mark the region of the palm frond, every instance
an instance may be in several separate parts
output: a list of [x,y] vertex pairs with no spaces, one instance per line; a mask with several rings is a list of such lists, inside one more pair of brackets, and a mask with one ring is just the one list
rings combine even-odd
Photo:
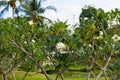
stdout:
[[21,12],[23,12],[28,16],[29,16],[33,18],[33,17],[37,18],[35,17],[39,15],[39,14],[43,14],[47,9],[51,9],[52,10],[57,11],[56,8],[52,7],[54,6],[49,6],[45,8],[41,6],[41,4],[43,1],[47,1],[45,0],[26,0],[20,3],[21,4],[19,8],[20,13]]
[[18,10],[21,12],[28,13],[26,12],[30,11],[31,8],[30,7],[28,4],[29,4],[28,0],[24,1],[26,2],[21,3],[21,6],[18,7]]
[[41,8],[38,9],[38,13],[41,14],[45,12],[45,9],[41,7]]
[[6,11],[8,11],[9,7],[9,5],[8,3],[0,13],[1,15]]
[[38,2],[38,6],[41,7],[41,1],[43,0],[41,0]]
[[48,1],[46,0],[38,0],[38,5],[40,8],[43,1]]
[[26,14],[27,16],[27,13],[30,11],[28,10],[27,10],[21,7],[18,7],[19,12],[22,12]]
[[15,14],[19,15],[18,14],[19,11],[16,7],[15,9]]
[[43,19],[49,20],[47,21],[51,22],[53,21],[48,18],[41,15],[39,16]]
[[48,6],[44,9],[50,9],[55,11],[56,13],[57,9],[55,7],[51,6]]
[[33,1],[30,1],[29,5],[31,6],[31,10],[35,11],[35,9],[36,11],[38,7],[37,4],[38,4],[36,0],[31,0]]
[[0,7],[3,6],[4,6],[9,3],[6,1],[0,1]]

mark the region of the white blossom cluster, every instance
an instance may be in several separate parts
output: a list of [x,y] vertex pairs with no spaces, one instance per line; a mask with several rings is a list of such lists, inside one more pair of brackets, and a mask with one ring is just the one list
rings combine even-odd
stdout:
[[57,50],[62,53],[66,52],[63,50],[66,49],[66,45],[64,43],[60,42],[58,42],[56,46]]
[[120,36],[119,36],[116,34],[112,36],[112,40],[115,42],[120,41]]
[[33,20],[31,20],[27,23],[29,23],[29,25],[33,25]]

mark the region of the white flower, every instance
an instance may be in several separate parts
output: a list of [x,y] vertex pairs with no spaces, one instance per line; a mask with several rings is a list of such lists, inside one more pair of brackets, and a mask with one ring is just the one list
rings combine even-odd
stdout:
[[24,44],[27,44],[26,40],[25,42],[24,40]]
[[116,46],[113,44],[112,47],[113,48]]
[[15,55],[11,56],[14,58],[15,58]]
[[45,63],[44,61],[42,65],[44,66],[47,65],[46,61]]
[[52,57],[53,56],[56,54],[56,53],[54,51],[50,53]]
[[66,47],[66,45],[64,43],[60,42],[58,44],[57,42],[56,48],[59,49],[65,49]]
[[59,52],[63,54],[67,52],[63,50],[66,49],[66,45],[64,43],[60,42],[58,43],[57,43],[56,47]]
[[94,19],[93,15],[91,18]]
[[103,48],[101,47],[98,48],[101,50],[103,50]]
[[99,34],[101,37],[103,35],[103,31],[100,31]]
[[105,44],[109,43],[106,41],[105,41],[104,40]]
[[92,47],[92,45],[90,44],[87,46]]
[[66,51],[60,50],[60,53],[63,54],[68,53]]
[[103,37],[102,36],[98,36],[97,39],[103,39]]
[[112,39],[115,39],[119,36],[116,34],[114,35],[113,35]]
[[43,62],[42,66],[43,65],[44,66],[49,65],[53,65],[53,63],[51,62]]
[[36,40],[32,39],[32,42],[35,43],[35,41]]
[[111,29],[112,27],[109,23],[108,25],[108,29]]
[[118,36],[118,40],[120,40],[120,36]]
[[50,62],[46,63],[49,65],[52,65],[52,63]]
[[25,61],[28,61],[26,58]]
[[86,17],[84,17],[84,20],[88,20],[88,18]]
[[120,40],[120,35],[119,37],[116,33],[115,35],[113,35],[112,39],[115,43],[116,42]]
[[74,28],[73,27],[69,27],[67,28],[68,32],[69,35],[73,35],[75,32]]
[[33,20],[31,20],[27,23],[29,23],[29,25],[33,25]]

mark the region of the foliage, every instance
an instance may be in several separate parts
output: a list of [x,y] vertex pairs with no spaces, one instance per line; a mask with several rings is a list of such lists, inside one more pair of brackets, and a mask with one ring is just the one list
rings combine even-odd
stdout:
[[[38,15],[44,12],[44,10],[40,10],[45,8],[41,8],[41,0],[38,4],[35,0],[31,1],[26,0],[20,3],[22,4],[22,9],[24,6],[24,11],[26,11],[28,7],[30,12],[31,13],[27,12],[28,16],[30,17],[25,17],[18,16],[13,19],[9,18],[0,20],[0,52],[1,50],[0,57],[0,72],[4,78],[5,79],[8,74],[14,72],[19,68],[27,72],[23,78],[25,78],[29,71],[34,71],[38,73],[43,73],[48,80],[52,80],[52,77],[50,76],[46,73],[49,67],[46,67],[46,65],[50,65],[54,68],[51,68],[56,70],[56,80],[57,80],[59,75],[63,80],[63,73],[68,70],[72,66],[78,65],[83,67],[87,72],[87,79],[89,80],[92,74],[96,80],[97,80],[103,75],[106,79],[111,76],[108,75],[112,75],[114,76],[112,78],[117,79],[114,75],[119,77],[120,53],[120,41],[119,22],[120,17],[119,10],[117,9],[107,12],[106,12],[102,9],[97,9],[94,7],[89,6],[82,9],[82,12],[79,17],[80,26],[78,27],[72,27],[70,32],[69,28],[70,26],[66,23],[68,22],[56,21],[51,21],[48,23],[42,19],[42,20],[35,17],[42,17]],[[43,24],[38,24],[42,21]],[[25,3],[27,1],[27,5],[26,6]],[[45,65],[43,65],[47,62],[49,62]],[[27,6],[32,5],[29,7]],[[34,5],[31,4],[36,4]]]

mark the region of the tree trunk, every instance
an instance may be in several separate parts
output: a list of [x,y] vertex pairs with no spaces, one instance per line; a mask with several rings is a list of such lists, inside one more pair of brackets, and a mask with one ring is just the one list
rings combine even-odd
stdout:
[[26,80],[25,79],[29,71],[27,71],[23,77],[22,80]]
[[14,8],[12,8],[12,19],[14,19]]
[[104,74],[105,80],[108,80],[107,76],[105,71],[103,72]]
[[2,74],[2,80],[8,80],[6,78],[6,74]]
[[92,71],[89,71],[87,76],[87,80],[90,80],[91,72]]
[[6,74],[5,74],[3,66],[2,66],[0,62],[0,72],[2,76],[2,80],[6,80]]
[[[94,66],[94,64],[96,60],[96,56],[97,56],[95,52],[94,53],[91,57],[91,63],[89,69],[88,67],[88,71],[87,80],[90,80],[91,73]],[[94,51],[94,49],[95,44],[93,40],[92,42],[92,48]]]
[[[47,53],[46,49],[43,47],[42,49],[46,56],[47,55],[49,57],[54,66],[56,66],[56,65],[52,60],[52,56],[51,55]],[[62,72],[60,74],[61,79],[64,80],[64,76]],[[56,77],[57,77],[57,76],[56,75]]]
[[64,80],[64,77],[62,71],[60,74],[61,79]]
[[42,71],[47,79],[48,80],[52,80],[52,78],[47,74],[45,70],[41,64],[37,63],[38,66]]
[[56,79],[54,80],[58,80],[59,75],[60,76],[62,80],[64,80],[64,78],[62,74],[62,70],[59,70],[56,76]]
[[15,73],[14,71],[11,71],[12,79],[15,80],[16,80]]

